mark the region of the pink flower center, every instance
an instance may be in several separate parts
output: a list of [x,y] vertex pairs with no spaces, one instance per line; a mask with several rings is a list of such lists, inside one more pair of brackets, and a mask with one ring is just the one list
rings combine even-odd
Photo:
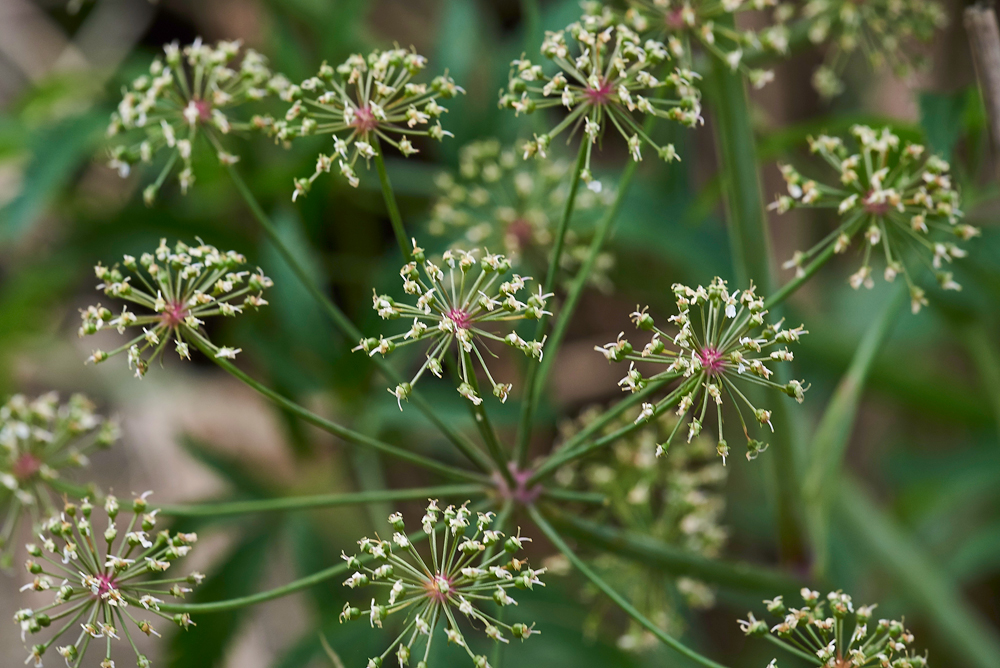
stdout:
[[173,328],[179,326],[188,315],[187,308],[182,302],[177,301],[167,302],[167,307],[160,315],[162,323],[169,328]]
[[515,484],[512,489],[506,478],[497,472],[492,475],[496,486],[498,495],[504,499],[513,501],[518,504],[526,506],[532,505],[536,501],[542,490],[542,486],[538,484],[533,485],[529,487],[528,483],[533,473],[531,469],[519,470],[512,461],[507,465]]
[[874,191],[870,190],[863,196],[864,207],[865,211],[877,216],[884,216],[889,212],[891,205],[887,202],[870,202],[868,201]]
[[12,474],[18,481],[23,482],[32,478],[41,468],[42,462],[39,458],[29,453],[23,453],[14,463],[11,470]]
[[198,99],[194,101],[194,105],[198,113],[198,120],[202,123],[208,123],[211,119],[211,104],[206,100]]
[[611,83],[605,79],[600,82],[599,86],[595,88],[589,87],[583,91],[591,105],[598,106],[608,103],[612,90]]
[[722,354],[715,347],[707,347],[700,350],[697,354],[700,361],[708,376],[716,376],[722,373],[724,363]]
[[101,597],[109,591],[113,589],[117,589],[117,584],[114,579],[107,575],[101,574],[94,577],[98,582],[98,592],[95,597]]
[[449,319],[453,321],[456,327],[460,329],[469,329],[470,325],[470,317],[468,313],[461,309],[451,309],[446,314]]
[[438,573],[424,585],[427,597],[439,602],[445,602],[451,589],[453,583],[451,578]]
[[518,249],[522,249],[526,247],[530,244],[533,234],[532,226],[524,218],[518,218],[509,224],[507,228],[507,235],[514,240]]
[[664,21],[667,27],[672,30],[681,30],[686,26],[683,17],[683,10],[680,8],[676,8],[666,13],[664,17]]
[[353,123],[354,127],[362,134],[374,130],[377,125],[377,120],[374,116],[369,106],[366,105],[355,110],[355,115]]

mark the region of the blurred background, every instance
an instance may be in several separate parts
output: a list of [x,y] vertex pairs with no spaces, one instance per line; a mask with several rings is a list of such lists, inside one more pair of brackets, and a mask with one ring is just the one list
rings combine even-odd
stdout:
[[[456,138],[420,146],[416,158],[386,160],[409,229],[421,230],[436,192],[434,176],[455,166],[461,144],[489,136],[511,143],[531,128],[495,104],[513,57],[536,53],[543,30],[560,28],[580,15],[577,0],[378,0],[90,0],[0,0],[0,394],[83,391],[124,422],[123,442],[91,463],[99,486],[123,496],[153,488],[160,503],[302,494],[427,482],[417,473],[357,452],[281,413],[200,357],[183,364],[172,358],[138,382],[119,358],[96,368],[82,364],[96,342],[77,339],[78,309],[98,301],[92,265],[153,249],[161,236],[240,250],[275,279],[268,310],[211,326],[213,341],[243,348],[239,363],[268,384],[318,411],[389,440],[412,443],[445,459],[455,456],[413,409],[401,414],[363,356],[353,355],[267,242],[214,157],[197,162],[198,185],[186,197],[170,182],[154,206],[145,207],[140,193],[153,172],[122,179],[105,164],[104,132],[123,85],[142,72],[167,41],[240,39],[295,82],[313,74],[322,60],[338,63],[351,53],[390,45],[415,46],[435,73],[445,69],[469,94],[450,103],[446,126]],[[929,48],[930,67],[903,81],[856,58],[848,65],[846,94],[823,103],[808,83],[823,54],[809,48],[776,65],[776,82],[752,96],[765,200],[784,189],[775,161],[803,158],[807,135],[890,121],[906,137],[924,141],[951,161],[969,222],[984,229],[955,270],[963,292],[931,295],[931,307],[917,316],[902,314],[873,368],[848,450],[850,478],[877,511],[860,527],[855,517],[835,520],[830,580],[862,602],[880,601],[879,615],[904,615],[936,666],[969,666],[969,651],[1000,647],[1000,239],[997,180],[958,2],[946,5],[951,21]],[[706,128],[692,131],[660,127],[662,138],[675,142],[684,162],[669,167],[652,159],[643,161],[611,242],[613,290],[587,293],[554,371],[550,404],[564,419],[617,399],[620,372],[592,350],[630,327],[627,316],[637,302],[669,315],[672,282],[707,283],[714,275],[732,276],[709,114]],[[288,149],[258,137],[241,147],[240,170],[291,245],[366,334],[380,331],[370,304],[371,287],[395,284],[399,261],[374,173],[364,174],[358,191],[333,176],[322,178],[307,198],[291,204],[292,177],[311,174],[319,144],[308,139]],[[266,668],[329,666],[317,638],[323,632],[347,666],[360,666],[389,639],[364,625],[337,625],[344,589],[335,581],[302,594],[238,613],[199,617],[188,633],[171,634],[148,651],[157,666]],[[372,527],[382,528],[388,508],[376,507],[182,524],[203,537],[189,564],[211,575],[192,600],[229,598],[279,584],[329,565]],[[810,330],[796,352],[795,375],[812,383],[795,435],[804,449],[866,326],[889,294],[881,279],[872,291],[853,292],[845,281],[859,260],[850,253],[827,266],[787,304],[786,316]],[[660,647],[628,652],[618,641],[623,619],[592,615],[598,604],[578,577],[556,575],[545,590],[521,597],[520,614],[539,620],[544,636],[508,650],[507,665],[597,666],[685,666],[684,661]],[[756,461],[730,460],[725,496],[726,558],[778,566],[766,453]],[[764,666],[773,654],[765,642],[746,641],[735,624],[763,595],[719,590],[710,610],[680,609],[672,630],[729,666]],[[770,221],[777,262],[820,237],[830,220],[796,212]],[[25,655],[14,623],[0,623],[0,665],[21,665]],[[616,136],[605,142],[597,173],[612,184],[627,156]],[[424,389],[455,423],[470,424],[452,388],[428,384]],[[0,620],[24,605],[18,574],[0,576]],[[501,429],[512,430],[517,409],[509,405],[494,413]],[[465,665],[466,656],[442,648],[438,665]],[[558,433],[536,433],[533,448],[546,452]],[[531,557],[543,560],[553,550],[538,542]],[[519,372],[503,358],[505,376]]]

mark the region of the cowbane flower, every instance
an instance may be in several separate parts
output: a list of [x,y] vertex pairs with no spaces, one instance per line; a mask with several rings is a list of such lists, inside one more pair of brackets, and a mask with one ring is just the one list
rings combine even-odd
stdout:
[[478,261],[474,252],[447,250],[442,257],[444,269],[426,259],[424,251],[414,243],[413,261],[403,266],[400,272],[406,296],[415,299],[415,304],[401,303],[390,296],[373,293],[373,309],[385,320],[405,319],[412,322],[408,331],[388,337],[362,339],[354,351],[386,355],[398,347],[420,342],[429,343],[425,360],[411,380],[389,390],[399,404],[411,394],[412,388],[427,371],[441,378],[443,359],[455,342],[461,381],[457,392],[477,406],[482,403],[474,363],[477,359],[492,387],[494,395],[502,402],[506,400],[512,385],[496,381],[488,368],[481,350],[490,341],[519,349],[530,358],[542,360],[544,341],[525,341],[513,331],[504,338],[486,328],[496,323],[529,319],[536,320],[549,312],[544,310],[550,294],[530,294],[524,302],[517,299],[530,280],[515,273],[504,279],[510,271],[510,262],[504,256],[487,253]]
[[602,17],[584,16],[581,20],[558,32],[547,32],[541,48],[542,55],[558,66],[558,71],[550,77],[541,66],[524,57],[513,61],[508,88],[500,97],[500,106],[514,110],[516,114],[532,113],[538,109],[564,108],[567,113],[549,132],[538,135],[524,146],[524,157],[545,156],[552,140],[567,129],[573,134],[582,129],[587,152],[580,176],[591,190],[600,191],[601,183],[593,179],[590,169],[592,147],[608,128],[615,128],[627,142],[630,156],[635,162],[643,159],[642,146],[649,146],[661,158],[669,162],[678,159],[674,145],[657,145],[643,129],[642,117],[652,115],[670,119],[689,127],[702,123],[700,94],[695,86],[696,74],[689,70],[679,68],[670,73],[660,72],[670,56],[665,44],[654,40],[643,40],[625,24],[611,25]]
[[831,98],[841,94],[845,88],[841,76],[853,54],[861,51],[874,69],[888,64],[896,74],[908,74],[921,59],[913,46],[917,42],[930,42],[935,32],[947,24],[947,14],[937,0],[874,0],[870,2],[855,2],[851,0],[808,0],[801,8],[801,19],[810,41],[816,44],[828,43],[823,64],[815,70],[812,80],[813,86],[822,97]]
[[96,350],[88,360],[98,363],[120,353],[127,352],[129,364],[139,379],[144,376],[151,361],[155,360],[169,345],[182,359],[190,359],[191,347],[205,346],[217,358],[233,359],[241,349],[217,346],[209,340],[202,326],[205,318],[219,316],[234,317],[249,308],[256,309],[269,303],[262,296],[263,290],[274,284],[260,269],[254,272],[238,269],[247,262],[245,257],[234,251],[223,252],[203,242],[193,246],[178,241],[171,249],[163,238],[154,253],[143,253],[139,259],[125,254],[120,270],[117,264],[109,268],[98,263],[94,272],[101,282],[97,287],[107,295],[142,307],[146,312],[132,312],[127,303],[117,315],[99,304],[81,311],[80,337],[107,329],[116,329],[121,335],[129,328],[141,328],[141,333],[111,352]]
[[509,624],[480,609],[484,600],[502,606],[517,605],[509,592],[514,589],[527,590],[544,585],[539,578],[546,569],[531,569],[526,561],[514,557],[530,539],[516,534],[505,539],[501,532],[489,528],[494,520],[494,513],[480,513],[475,518],[466,504],[439,509],[436,500],[431,500],[421,523],[430,543],[431,559],[426,561],[407,536],[402,516],[397,513],[388,518],[394,532],[391,541],[366,538],[359,541],[361,551],[374,558],[374,569],[365,565],[355,556],[343,556],[356,573],[343,584],[351,589],[376,585],[378,592],[365,609],[346,603],[340,617],[341,622],[363,618],[373,627],[382,628],[387,619],[399,613],[404,625],[402,631],[380,656],[369,659],[368,666],[379,668],[387,660],[398,660],[400,666],[413,665],[417,668],[427,668],[433,640],[442,635],[466,652],[476,668],[487,668],[486,656],[473,654],[461,627],[470,626],[495,642],[509,643],[508,635],[523,640],[539,632],[524,623]]
[[696,44],[704,51],[722,62],[731,70],[743,72],[755,88],[761,88],[774,79],[773,71],[748,67],[744,61],[744,53],[765,52],[784,55],[788,52],[789,33],[783,22],[785,11],[774,11],[775,23],[759,31],[739,29],[733,26],[739,21],[734,16],[746,11],[760,11],[776,7],[776,0],[726,0],[719,2],[704,0],[629,0],[630,7],[625,14],[625,21],[641,34],[652,36],[665,42],[672,56],[676,58],[687,68],[693,67],[693,56],[689,45]]
[[179,162],[178,179],[182,192],[186,193],[195,180],[192,168],[192,154],[204,142],[223,164],[234,164],[239,158],[225,148],[224,137],[264,128],[267,124],[261,116],[248,117],[247,106],[284,91],[289,83],[283,76],[272,74],[264,57],[252,49],[244,50],[240,59],[241,41],[220,41],[214,47],[203,43],[200,38],[182,48],[175,42],[164,46],[164,56],[153,61],[148,73],[139,77],[126,89],[108,128],[108,135],[116,138],[123,133],[123,142],[112,147],[109,164],[125,177],[135,163],[151,163],[160,151],[168,154],[157,179],[143,191],[147,205],[153,202],[166,178]]
[[[595,349],[611,362],[630,362],[628,373],[619,384],[624,391],[635,392],[645,388],[650,381],[680,381],[673,391],[655,404],[647,404],[636,422],[647,420],[674,406],[679,419],[670,435],[657,449],[657,455],[664,454],[688,417],[687,441],[697,437],[708,420],[718,426],[718,454],[725,460],[730,451],[723,432],[722,408],[725,397],[729,399],[739,415],[747,443],[747,459],[754,459],[768,444],[750,437],[743,411],[749,410],[750,420],[772,431],[771,411],[755,405],[740,388],[755,385],[778,390],[802,402],[806,388],[799,380],[781,384],[771,379],[773,363],[793,360],[793,353],[786,347],[807,333],[803,327],[783,329],[783,321],[766,326],[764,303],[751,286],[749,290],[729,292],[725,281],[716,277],[709,286],[693,288],[679,284],[672,285],[679,312],[668,320],[678,330],[672,334],[658,327],[645,308],[630,315],[637,328],[652,333],[651,340],[638,352],[621,333],[616,341]],[[665,370],[647,377],[636,366],[647,362],[668,365]]]
[[[681,442],[673,446],[668,457],[656,457],[657,445],[669,436],[679,419],[668,411],[655,417],[643,428],[628,432],[612,445],[583,460],[575,460],[556,471],[555,479],[562,487],[601,494],[607,501],[601,506],[581,506],[578,513],[595,521],[643,534],[660,543],[710,559],[717,558],[729,534],[723,523],[727,470],[718,459],[714,440],[703,432],[689,443]],[[683,605],[698,609],[710,608],[714,603],[714,589],[706,583],[685,576],[668,583],[659,578],[656,569],[642,563],[606,555],[593,564],[617,590],[631,594],[630,599],[640,611],[670,633],[679,633],[684,628]],[[601,606],[590,605],[589,627],[616,631],[618,647],[641,652],[659,647],[659,640],[639,624],[631,620],[624,627],[619,616]],[[560,426],[561,436],[569,438],[605,413],[602,406],[585,410],[577,419]],[[629,426],[633,420],[623,414],[602,427],[597,435],[609,435]]]
[[411,142],[412,137],[426,136],[439,141],[452,134],[442,129],[441,118],[448,110],[438,102],[453,98],[465,92],[446,74],[436,77],[426,84],[412,81],[426,67],[427,59],[411,50],[397,48],[385,51],[374,50],[367,57],[356,53],[336,67],[323,63],[317,75],[291,87],[285,97],[291,104],[284,118],[275,122],[273,130],[279,142],[306,135],[333,135],[333,152],[318,155],[314,175],[296,180],[292,200],[306,194],[320,174],[336,170],[354,187],[358,187],[357,164],[359,157],[369,161],[378,152],[382,141],[392,145],[407,158],[419,151]]
[[97,523],[90,500],[84,499],[79,505],[67,504],[62,513],[46,522],[39,544],[28,545],[27,571],[33,579],[21,590],[38,592],[38,596],[49,601],[19,611],[15,617],[24,634],[49,634],[48,640],[32,646],[28,661],[39,667],[43,657],[51,648],[71,666],[80,666],[90,645],[94,644],[104,656],[103,666],[114,666],[111,649],[123,640],[134,650],[139,668],[149,668],[151,661],[137,650],[133,637],[137,630],[148,636],[160,636],[156,628],[160,621],[175,624],[185,629],[194,623],[187,614],[167,614],[158,607],[168,598],[182,598],[205,578],[198,572],[178,577],[172,570],[174,563],[188,553],[198,538],[195,534],[154,532],[157,511],[148,508],[148,492],[133,500],[129,510],[123,510],[115,496],[107,496],[103,507],[104,517]]
[[964,257],[967,253],[955,243],[980,235],[978,228],[960,222],[959,194],[952,185],[949,163],[934,155],[926,156],[925,146],[903,141],[886,127],[879,131],[858,124],[851,129],[856,150],[849,149],[844,139],[823,135],[809,140],[811,151],[821,157],[839,177],[837,182],[825,183],[806,178],[789,165],[781,166],[789,194],[780,196],[770,207],[780,213],[799,207],[836,208],[840,224],[814,247],[805,252],[797,252],[785,266],[803,272],[802,264],[832,245],[836,253],[845,252],[856,239],[862,245],[862,266],[849,280],[854,289],[874,286],[871,263],[873,254],[885,257],[884,279],[891,282],[901,273],[909,286],[913,313],[917,313],[926,300],[924,290],[917,286],[912,265],[915,260],[932,271],[943,290],[961,289],[948,267],[954,259]]
[[58,500],[65,496],[77,496],[79,488],[65,480],[64,475],[72,469],[88,466],[90,453],[110,446],[120,437],[117,421],[105,419],[94,411],[94,406],[84,395],[74,394],[67,403],[60,404],[58,394],[51,392],[32,399],[16,394],[0,407],[0,517],[0,565],[6,568],[10,565],[12,538],[17,534],[22,518],[29,517],[36,530],[41,520],[59,512]]
[[[432,206],[428,229],[430,233],[452,239],[452,248],[469,250],[482,247],[502,249],[514,267],[532,273],[546,271],[557,225],[563,214],[568,191],[565,177],[572,166],[568,161],[551,156],[527,163],[519,161],[515,147],[504,147],[496,138],[473,142],[460,148],[458,173],[443,172],[435,180],[440,195]],[[604,188],[600,194],[585,190],[576,195],[572,228],[566,232],[565,247],[560,265],[566,272],[573,273],[587,255],[593,231],[606,208],[615,198],[614,188]],[[595,286],[607,290],[611,287],[608,273],[614,264],[614,256],[607,251],[598,256],[595,267],[587,279]]]
[[927,668],[927,653],[919,654],[912,648],[914,637],[901,621],[873,617],[876,605],[855,607],[851,597],[838,590],[829,593],[824,600],[817,592],[805,588],[800,591],[804,602],[801,608],[787,607],[781,595],[764,602],[768,613],[776,623],[772,626],[749,613],[747,619],[737,622],[745,635],[759,637],[772,636],[776,643],[802,659],[811,656],[811,665],[824,668],[846,666],[865,668]]

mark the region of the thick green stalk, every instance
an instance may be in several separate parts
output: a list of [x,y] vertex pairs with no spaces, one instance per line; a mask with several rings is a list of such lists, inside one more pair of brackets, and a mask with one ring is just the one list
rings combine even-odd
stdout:
[[770,595],[797,592],[806,583],[800,579],[778,571],[748,564],[727,562],[709,558],[673,547],[651,536],[623,531],[588,521],[570,513],[550,514],[550,520],[565,533],[605,551],[633,560],[643,566],[661,570],[675,576],[689,576],[729,589]]
[[769,309],[777,306],[794,293],[813,277],[812,276],[834,255],[835,244],[830,244],[811,262],[804,268],[801,274],[784,285],[765,300],[764,309]]
[[996,348],[996,340],[990,334],[986,326],[980,322],[964,324],[960,326],[959,333],[961,339],[980,376],[982,386],[989,404],[993,410],[998,430],[1000,430],[1000,360]]
[[411,258],[411,242],[406,233],[392,186],[384,163],[381,143],[376,139],[373,147],[375,151],[374,158],[386,206],[395,237],[398,243],[405,262],[409,262]]
[[981,668],[995,668],[1000,656],[1000,640],[995,630],[963,599],[961,591],[947,576],[947,570],[931,560],[922,547],[912,539],[876,505],[867,493],[849,476],[844,476],[838,487],[837,505],[839,517],[851,537],[851,550],[862,548],[879,564],[881,573],[890,579],[911,610],[911,616],[921,615],[926,621],[925,628],[941,645],[947,645],[958,662],[947,664]]
[[[571,219],[580,182],[580,173],[585,163],[587,145],[585,137],[581,142],[577,159],[570,176],[570,185],[562,216],[558,225],[543,288],[545,294],[552,292],[558,272],[566,235]],[[524,394],[522,398],[521,412],[517,436],[515,458],[519,466],[523,467],[527,460],[531,434],[533,414],[537,406],[536,384],[535,379],[541,363],[536,364],[531,360],[524,382]],[[548,326],[548,319],[543,317],[538,322],[534,335],[534,340],[539,340],[544,336]]]
[[570,549],[563,539],[534,506],[530,506],[528,510],[534,522],[559,551],[563,553],[573,566],[578,570],[627,614],[640,624],[667,646],[700,665],[710,668],[725,668],[724,666],[692,650],[665,632],[640,612],[626,600]]
[[[236,187],[272,244],[298,279],[345,337],[351,341],[361,340],[362,335],[352,322],[317,285],[303,266],[279,236],[276,228],[234,166],[228,165],[228,171]],[[482,471],[490,470],[489,463],[473,443],[437,416],[432,406],[417,390],[413,390],[409,399],[441,432],[450,441]],[[404,380],[382,357],[373,357],[372,360],[383,374],[393,383],[399,383]]]
[[[757,166],[755,142],[750,116],[748,97],[742,74],[731,71],[726,64],[714,57],[713,65],[716,88],[714,123],[721,167],[729,234],[737,283],[742,287],[754,282],[761,294],[772,293],[771,256],[769,230],[765,215]],[[772,409],[772,422],[775,426],[769,458],[774,491],[773,501],[781,551],[786,562],[801,563],[805,558],[803,525],[798,480],[798,454],[793,442],[794,430],[786,404],[778,403]]]
[[393,490],[382,490],[362,492],[316,495],[207,504],[160,506],[160,515],[178,517],[217,517],[266,512],[289,511],[334,507],[350,505],[433,498],[462,497],[485,493],[487,489],[480,485],[447,485],[442,486]]
[[803,481],[803,494],[814,556],[814,572],[820,576],[825,575],[829,560],[829,514],[849,440],[852,433],[866,380],[879,351],[889,337],[907,295],[905,283],[896,286],[881,313],[869,326],[856,351],[850,366],[838,385],[815,432],[809,451],[809,463]]
[[274,391],[255,380],[224,359],[216,357],[213,351],[198,338],[192,340],[201,351],[223,369],[274,403],[303,420],[349,442],[362,445],[436,472],[446,477],[477,482],[483,482],[487,480],[483,475],[457,468],[411,452],[349,429],[317,415]]

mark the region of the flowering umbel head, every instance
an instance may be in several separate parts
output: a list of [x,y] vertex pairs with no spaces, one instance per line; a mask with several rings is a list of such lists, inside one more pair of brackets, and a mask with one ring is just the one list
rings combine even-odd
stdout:
[[[671,286],[678,303],[678,314],[667,319],[678,331],[673,335],[658,327],[646,309],[636,310],[631,317],[637,328],[652,333],[651,340],[638,353],[621,333],[616,341],[595,349],[611,362],[630,362],[629,373],[618,383],[624,391],[636,392],[646,387],[650,381],[681,381],[673,391],[657,403],[644,403],[636,423],[647,420],[676,405],[679,420],[670,435],[657,449],[657,455],[664,454],[689,414],[687,441],[691,440],[700,433],[707,419],[718,424],[718,453],[725,460],[730,451],[723,432],[722,409],[725,397],[729,398],[739,417],[747,440],[747,459],[754,459],[768,444],[750,437],[743,411],[748,408],[751,420],[772,429],[770,410],[756,407],[740,388],[755,385],[776,389],[802,402],[806,388],[795,380],[783,385],[771,380],[773,373],[768,364],[794,359],[787,346],[806,333],[803,327],[783,329],[782,322],[764,325],[764,301],[756,295],[753,286],[746,290],[729,292],[725,281],[716,277],[709,286],[693,288],[679,284]],[[636,362],[668,365],[665,370],[646,378],[636,366]]]
[[283,97],[292,104],[284,118],[275,122],[273,129],[277,140],[284,141],[301,136],[319,134],[333,136],[333,152],[318,156],[314,175],[296,180],[292,200],[306,194],[317,177],[335,168],[355,188],[359,183],[356,167],[359,158],[370,159],[380,150],[379,141],[386,141],[406,157],[418,152],[411,142],[411,136],[428,136],[439,141],[452,134],[443,129],[440,119],[448,110],[438,102],[465,93],[446,73],[434,78],[428,83],[417,83],[412,80],[426,67],[427,59],[411,50],[396,48],[384,51],[375,50],[367,56],[354,54],[336,68],[324,62],[317,75],[289,88]]
[[641,147],[648,144],[663,159],[669,162],[678,159],[673,144],[658,146],[643,129],[641,116],[652,115],[667,118],[691,127],[703,122],[701,115],[700,94],[694,84],[698,76],[690,70],[676,69],[662,80],[655,75],[670,57],[665,44],[652,39],[644,41],[624,24],[611,25],[602,17],[587,16],[559,32],[547,32],[541,50],[542,54],[560,69],[554,76],[547,75],[541,66],[524,57],[513,61],[508,88],[501,96],[499,106],[512,109],[517,114],[561,106],[569,113],[551,130],[524,145],[524,158],[534,155],[545,157],[550,141],[569,128],[572,134],[582,127],[586,146],[586,155],[581,177],[591,190],[600,191],[601,183],[593,179],[590,169],[591,149],[607,127],[614,127],[627,142],[631,158],[636,161],[642,160]]
[[779,622],[772,627],[749,612],[747,619],[737,622],[745,635],[761,637],[771,635],[798,657],[808,654],[815,656],[811,665],[826,668],[927,668],[927,654],[917,654],[912,647],[914,638],[902,621],[873,618],[876,605],[855,607],[850,596],[839,591],[830,592],[823,601],[818,592],[803,588],[800,593],[804,602],[801,608],[786,607],[781,595],[764,602],[768,614]]
[[[725,505],[724,489],[728,472],[718,459],[714,440],[704,432],[687,443],[674,444],[668,457],[656,457],[657,444],[669,437],[679,419],[669,413],[662,413],[641,429],[634,430],[617,439],[611,447],[560,468],[554,478],[562,486],[601,494],[606,500],[605,504],[581,506],[580,513],[596,522],[643,534],[663,544],[711,559],[718,557],[729,533],[722,522]],[[714,605],[714,590],[710,585],[692,578],[663,579],[661,573],[648,565],[607,554],[594,563],[617,590],[631,593],[630,599],[641,612],[668,633],[679,634],[684,627],[683,604],[699,610]],[[644,627],[632,620],[624,629],[618,617],[602,606],[591,605],[591,627],[616,630],[618,647],[629,650],[647,650],[659,646],[659,640]],[[595,406],[560,428],[561,435],[568,438],[600,417],[604,410]],[[597,435],[608,436],[631,424],[631,417],[623,415],[603,426]]]
[[[557,225],[564,211],[568,190],[565,177],[571,167],[566,160],[547,158],[525,163],[519,160],[514,147],[504,147],[495,139],[473,141],[459,151],[459,168],[456,174],[444,172],[435,179],[441,196],[433,204],[428,229],[433,234],[455,238],[452,248],[502,248],[514,266],[528,272],[545,272]],[[587,254],[594,228],[605,209],[615,198],[615,188],[604,188],[601,193],[586,191],[577,193],[574,206],[573,229],[567,230],[561,268],[569,272],[577,268]],[[614,264],[613,254],[602,252],[588,278],[594,286],[611,289],[607,274]]]
[[256,309],[268,304],[261,294],[274,283],[259,269],[254,273],[239,268],[246,263],[245,257],[234,251],[223,252],[203,242],[193,246],[178,241],[171,249],[163,238],[154,253],[143,253],[139,259],[126,254],[122,263],[109,268],[99,264],[95,268],[96,277],[102,281],[97,287],[107,295],[136,304],[150,312],[136,314],[124,306],[118,316],[99,304],[81,311],[80,337],[106,329],[116,329],[121,334],[131,327],[141,328],[143,332],[112,352],[96,350],[87,361],[99,363],[116,354],[127,352],[129,364],[139,378],[144,376],[151,361],[155,360],[171,342],[176,353],[183,359],[190,359],[190,348],[204,346],[217,358],[233,359],[242,349],[217,346],[210,341],[202,327],[204,318],[218,316],[234,317],[248,308]]
[[120,437],[117,422],[105,419],[94,412],[94,405],[84,395],[74,394],[67,403],[60,404],[57,393],[53,392],[32,399],[17,394],[0,407],[0,530],[0,566],[9,566],[12,539],[17,533],[22,517],[28,516],[35,526],[58,511],[57,500],[64,495],[72,495],[77,488],[67,484],[63,477],[68,470],[88,465],[88,453],[111,446]]
[[827,184],[806,178],[788,164],[781,167],[789,193],[781,196],[770,206],[780,213],[796,207],[838,208],[839,226],[814,247],[805,252],[798,252],[784,266],[802,272],[803,263],[831,245],[838,254],[847,250],[855,239],[860,237],[863,251],[862,267],[849,278],[854,289],[873,286],[871,260],[873,253],[885,257],[884,279],[891,282],[901,273],[908,284],[914,314],[927,303],[924,290],[916,285],[912,264],[914,260],[932,270],[943,290],[957,290],[961,287],[947,268],[953,260],[967,255],[955,242],[979,236],[980,230],[970,225],[960,223],[959,195],[952,185],[948,163],[935,155],[926,156],[925,146],[903,141],[886,127],[879,131],[858,124],[851,130],[857,150],[851,150],[843,139],[823,135],[809,140],[811,151],[821,157],[839,175],[837,181]]
[[809,0],[801,7],[801,16],[807,30],[809,40],[815,44],[829,43],[823,64],[815,70],[812,80],[813,86],[822,97],[831,98],[843,93],[844,85],[840,78],[852,54],[861,51],[874,69],[888,64],[897,75],[904,75],[910,72],[914,60],[919,61],[919,53],[910,47],[916,42],[930,42],[936,31],[947,24],[947,14],[937,0],[874,0],[863,2],[851,0]]
[[107,496],[101,514],[107,517],[95,523],[92,518],[94,508],[86,498],[79,505],[67,504],[61,515],[47,521],[38,544],[28,545],[27,570],[33,578],[22,590],[37,592],[48,601],[17,612],[15,622],[21,625],[22,635],[47,634],[49,639],[32,647],[27,662],[42,667],[42,656],[52,649],[71,666],[78,666],[90,645],[103,646],[105,658],[101,666],[113,666],[112,647],[124,637],[135,652],[138,667],[148,668],[150,661],[136,649],[131,635],[137,630],[147,636],[160,635],[149,620],[158,618],[185,628],[193,624],[188,614],[167,614],[159,609],[165,598],[182,598],[205,577],[197,572],[178,577],[170,570],[176,561],[188,554],[198,537],[194,534],[154,532],[157,511],[148,509],[148,491],[123,510],[116,497]]
[[144,190],[144,200],[151,205],[169,173],[180,163],[178,179],[182,192],[186,193],[195,180],[192,168],[192,154],[199,142],[205,140],[223,164],[234,164],[239,158],[224,148],[223,137],[262,128],[265,124],[260,116],[248,118],[244,110],[247,104],[265,99],[286,89],[289,83],[283,76],[272,74],[264,57],[252,49],[245,49],[237,67],[233,63],[239,58],[241,42],[220,41],[214,47],[204,44],[200,39],[182,48],[175,42],[164,46],[164,56],[153,61],[148,74],[140,76],[126,89],[108,128],[108,135],[113,138],[125,132],[124,141],[111,149],[110,166],[117,169],[123,177],[128,175],[131,166],[139,162],[150,163],[159,151],[168,153],[165,164],[155,182]]
[[625,16],[628,24],[641,34],[648,34],[664,41],[673,57],[677,58],[684,67],[693,68],[693,58],[689,44],[696,43],[707,53],[723,62],[733,71],[739,70],[747,75],[752,85],[759,89],[774,79],[773,71],[748,67],[743,59],[745,52],[767,52],[777,54],[788,54],[789,33],[783,22],[785,11],[774,10],[775,23],[759,31],[735,28],[735,15],[750,10],[760,11],[778,6],[776,0],[725,0],[718,2],[707,0],[629,0],[630,7]]
[[427,668],[432,642],[439,632],[467,652],[475,668],[487,668],[486,656],[476,656],[468,645],[458,620],[462,618],[493,641],[509,643],[508,635],[524,640],[539,631],[523,623],[507,624],[479,608],[484,600],[504,607],[516,603],[509,593],[512,589],[529,590],[544,585],[539,578],[546,569],[534,570],[515,556],[530,539],[517,534],[506,539],[502,533],[490,528],[494,518],[493,513],[480,513],[475,518],[466,504],[439,509],[436,500],[431,500],[421,521],[423,532],[429,536],[431,558],[428,563],[406,535],[403,517],[397,512],[388,518],[394,532],[390,541],[366,538],[359,541],[360,550],[374,559],[373,567],[366,566],[355,556],[343,556],[355,571],[343,584],[353,589],[377,584],[381,592],[388,590],[388,596],[373,597],[367,610],[346,603],[340,616],[341,622],[362,618],[382,629],[385,619],[402,612],[404,628],[382,655],[369,660],[368,667],[379,667],[393,653],[401,666],[414,665],[418,668]]
[[400,303],[388,295],[373,294],[373,307],[382,319],[412,318],[412,325],[407,332],[387,337],[362,339],[355,351],[364,351],[371,356],[390,353],[398,347],[418,342],[429,342],[425,361],[411,380],[388,391],[397,398],[399,406],[426,371],[441,378],[443,358],[456,342],[461,381],[457,392],[477,406],[482,403],[473,361],[479,361],[492,387],[493,393],[502,402],[506,401],[511,385],[497,382],[489,371],[481,348],[489,341],[506,344],[520,350],[529,357],[542,361],[544,341],[526,341],[513,331],[504,338],[486,328],[495,323],[528,319],[538,320],[545,312],[546,301],[553,295],[542,293],[541,288],[522,302],[517,298],[530,280],[515,273],[504,280],[510,270],[510,262],[503,256],[485,252],[481,260],[476,260],[475,253],[452,249],[443,254],[444,269],[426,259],[423,250],[414,244],[413,261],[403,266],[400,272],[405,293],[416,300],[415,304]]

